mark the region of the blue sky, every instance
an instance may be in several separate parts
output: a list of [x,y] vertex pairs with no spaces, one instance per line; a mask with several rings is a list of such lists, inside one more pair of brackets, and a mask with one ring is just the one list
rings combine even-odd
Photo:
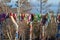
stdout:
[[53,3],[51,4],[57,5],[60,1],[60,0],[48,0],[48,3]]
[[[37,8],[32,8],[31,12],[34,13],[40,13],[40,9],[38,8],[37,7],[40,7],[40,1],[34,0],[29,0],[31,6],[33,6]],[[56,13],[58,9],[58,4],[60,1],[60,0],[48,0],[47,3],[47,4],[51,4],[53,5],[49,8],[52,10]],[[18,1],[16,0],[11,0],[11,2],[7,4],[10,5],[8,6],[12,5],[12,8],[16,8],[15,4],[17,3],[14,1]]]

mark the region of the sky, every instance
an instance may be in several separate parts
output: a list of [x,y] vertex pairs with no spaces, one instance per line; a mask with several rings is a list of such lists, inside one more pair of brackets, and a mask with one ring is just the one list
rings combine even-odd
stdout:
[[48,0],[48,3],[53,3],[51,4],[57,5],[60,1],[60,0]]
[[[40,13],[40,9],[37,7],[40,7],[40,1],[34,0],[27,0],[29,1],[31,6],[35,7],[37,8],[32,8],[31,12],[34,13]],[[53,5],[50,7],[48,7],[56,13],[58,9],[58,5],[60,1],[60,0],[48,0],[47,3],[47,4],[51,4]],[[18,1],[16,0],[11,0],[11,2],[7,4],[10,5],[8,6],[12,5],[12,8],[16,8],[15,4],[17,3],[14,1]],[[43,10],[43,12],[44,12],[44,11]]]

